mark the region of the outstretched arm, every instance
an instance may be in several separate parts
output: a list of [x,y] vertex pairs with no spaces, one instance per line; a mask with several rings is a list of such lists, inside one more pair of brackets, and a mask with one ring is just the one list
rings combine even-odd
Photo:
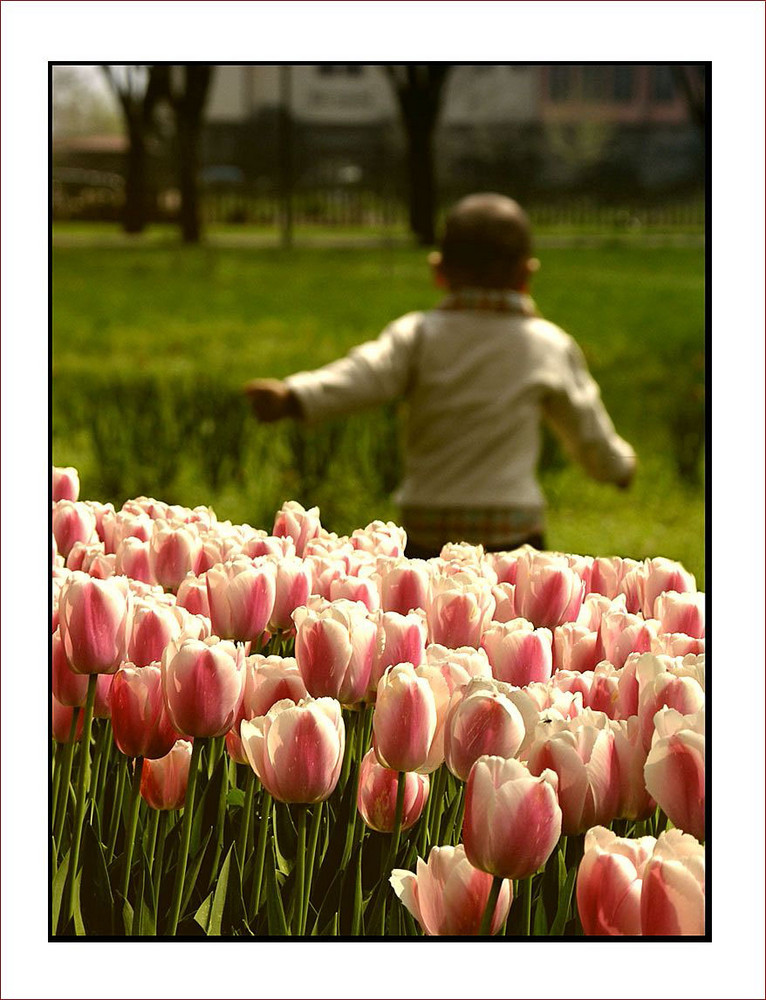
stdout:
[[583,355],[576,343],[570,340],[557,382],[545,397],[543,403],[545,417],[571,458],[579,462],[590,476],[598,481],[611,482],[624,490],[631,485],[636,470],[636,456],[632,447],[618,435],[601,399],[599,387],[589,372]]
[[302,417],[310,422],[354,412],[393,399],[406,393],[411,380],[414,348],[420,314],[414,313],[403,317],[388,326],[377,339],[353,348],[347,356],[313,371],[296,373],[283,381],[268,379],[255,379],[243,387],[259,420],[269,422],[287,417]]

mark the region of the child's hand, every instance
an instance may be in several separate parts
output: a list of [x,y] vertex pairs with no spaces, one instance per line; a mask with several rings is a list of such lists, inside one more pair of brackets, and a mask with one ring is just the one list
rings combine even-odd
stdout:
[[284,382],[274,379],[254,379],[244,385],[243,390],[248,397],[255,415],[260,422],[273,422],[288,417],[299,417],[301,413],[300,406],[297,398]]

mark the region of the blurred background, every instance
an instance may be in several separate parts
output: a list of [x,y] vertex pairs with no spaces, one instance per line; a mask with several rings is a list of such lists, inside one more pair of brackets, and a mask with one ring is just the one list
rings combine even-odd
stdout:
[[706,76],[704,64],[324,65],[293,66],[180,64],[113,66],[57,65],[52,68],[53,456],[55,464],[79,467],[83,497],[118,503],[142,493],[185,504],[211,504],[220,517],[270,528],[274,512],[286,498],[320,506],[324,525],[339,532],[398,514],[389,496],[398,478],[400,449],[395,406],[309,429],[293,424],[258,426],[239,391],[243,380],[319,366],[378,333],[395,316],[438,302],[425,259],[448,205],[471,190],[496,190],[518,199],[531,215],[542,269],[532,290],[542,314],[571,333],[582,347],[619,432],[636,447],[641,465],[629,495],[589,481],[546,439],[540,474],[550,506],[548,544],[571,552],[678,558],[704,580],[704,489]]

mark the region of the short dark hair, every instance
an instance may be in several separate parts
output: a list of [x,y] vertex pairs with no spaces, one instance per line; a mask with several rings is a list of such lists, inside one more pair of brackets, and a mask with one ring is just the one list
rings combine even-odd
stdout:
[[517,266],[530,257],[532,247],[531,230],[528,218],[516,201],[497,193],[480,193],[467,196],[455,204],[447,215],[441,246],[441,267],[452,286],[506,287]]

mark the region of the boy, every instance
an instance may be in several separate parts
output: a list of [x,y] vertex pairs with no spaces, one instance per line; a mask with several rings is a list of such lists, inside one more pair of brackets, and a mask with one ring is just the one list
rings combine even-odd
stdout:
[[356,347],[346,357],[312,372],[301,372],[282,381],[257,379],[244,386],[257,418],[265,422],[292,416],[310,421],[341,415],[401,396],[410,402],[403,481],[396,494],[409,540],[407,556],[425,558],[436,555],[447,541],[466,541],[499,552],[527,543],[543,549],[544,499],[536,478],[542,418],[549,423],[571,457],[579,461],[591,477],[627,488],[637,465],[633,449],[617,435],[576,342],[562,330],[539,317],[528,293],[530,279],[540,263],[531,256],[531,234],[527,217],[516,202],[497,194],[473,194],[456,203],[447,217],[441,250],[429,256],[437,285],[449,294],[434,310],[407,314],[391,323],[376,340]]

